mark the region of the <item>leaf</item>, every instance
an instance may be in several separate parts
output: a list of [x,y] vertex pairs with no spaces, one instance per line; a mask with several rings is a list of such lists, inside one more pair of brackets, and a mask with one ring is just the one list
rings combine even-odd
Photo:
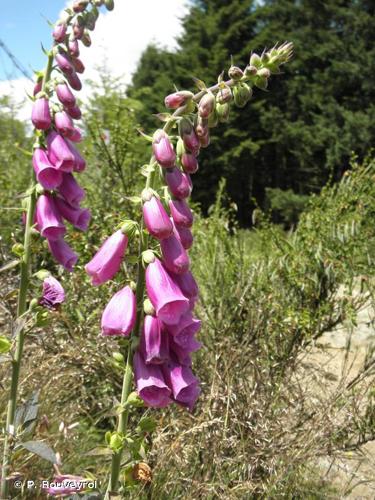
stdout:
[[154,114],[152,115],[156,117],[162,122],[167,122],[172,119],[172,115],[169,113],[156,113],[158,114]]
[[3,336],[0,336],[0,354],[5,354],[9,352],[11,348],[12,344],[10,340]]
[[112,451],[110,448],[106,447],[97,447],[91,450],[86,453],[87,456],[108,456],[112,455]]
[[24,430],[36,421],[38,413],[39,406],[38,402],[39,398],[39,391],[34,391],[30,398],[23,404],[18,407],[16,412],[15,421],[15,426],[17,427],[22,426]]
[[137,128],[138,133],[149,142],[153,142],[153,138],[150,136],[144,133],[141,129]]
[[138,205],[142,203],[142,198],[138,196],[131,196],[129,197],[125,197],[126,200],[130,201],[130,203],[136,204]]
[[195,84],[199,90],[207,90],[206,84],[201,80],[194,77],[192,77],[193,80]]
[[0,268],[0,273],[12,269],[18,265],[20,261],[19,259],[15,259],[15,260],[9,262]]
[[51,448],[45,443],[41,441],[28,441],[20,444],[23,448],[54,464],[59,464],[55,453],[52,448]]

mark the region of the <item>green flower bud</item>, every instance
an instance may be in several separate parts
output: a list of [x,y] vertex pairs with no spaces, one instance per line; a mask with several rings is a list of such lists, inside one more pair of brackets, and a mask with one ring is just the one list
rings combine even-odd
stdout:
[[127,220],[122,224],[121,229],[122,233],[127,235],[129,239],[133,239],[136,234],[138,227],[138,226],[137,222],[131,220]]
[[38,279],[42,281],[47,278],[51,276],[51,274],[48,270],[42,269],[33,274]]
[[155,255],[153,251],[148,249],[143,252],[142,253],[142,262],[146,265],[153,263],[155,260]]
[[217,126],[218,124],[218,118],[215,108],[214,110],[210,115],[208,119],[208,124],[209,128],[213,128]]
[[34,298],[30,301],[29,308],[31,310],[32,310],[36,308],[37,307],[39,303],[38,299]]
[[262,54],[261,59],[262,64],[266,65],[270,60],[270,56],[269,53],[266,52]]
[[144,203],[151,200],[154,195],[151,189],[143,189],[141,194],[142,202]]
[[104,5],[105,3],[105,6],[108,11],[112,11],[114,8],[114,0],[105,0]]
[[187,152],[185,148],[184,143],[181,137],[180,136],[177,142],[176,149],[177,156],[180,157]]
[[256,68],[260,68],[262,64],[261,58],[260,58],[258,54],[254,53],[252,53],[250,59],[250,66],[255,66]]
[[234,87],[233,93],[234,97],[234,101],[237,107],[243,108],[247,103],[250,99],[252,95],[252,91],[250,87],[245,83],[240,83]]
[[228,75],[231,79],[236,81],[240,80],[243,76],[243,72],[240,67],[235,66],[231,66],[228,71]]
[[258,77],[258,75],[254,81],[254,84],[260,89],[262,90],[266,90],[268,85],[268,79],[264,76]]
[[151,302],[148,298],[146,298],[143,303],[143,306],[144,312],[146,315],[155,316],[156,312]]
[[91,38],[89,32],[85,29],[83,36],[81,37],[81,41],[85,47],[90,47],[92,42],[91,43]]
[[129,284],[129,286],[133,292],[136,292],[137,285],[134,281],[130,281]]
[[216,113],[218,117],[219,122],[221,123],[225,123],[227,122],[229,118],[230,108],[230,104],[228,103],[222,103],[224,104],[217,103],[216,108]]
[[19,257],[22,257],[24,253],[24,248],[23,244],[19,243],[17,243],[13,245],[11,250],[13,254],[14,254]]
[[116,362],[120,363],[124,363],[124,356],[119,352],[114,352],[112,355],[112,356]]
[[221,104],[226,102],[230,102],[232,99],[232,93],[230,87],[226,86],[219,90],[216,96],[216,102],[220,103]]
[[109,447],[112,451],[117,452],[118,452],[122,449],[124,440],[122,436],[119,433],[115,432],[110,436],[109,443]]
[[137,407],[142,407],[144,406],[144,402],[143,401],[138,395],[138,394],[134,391],[129,394],[129,395],[126,402],[126,405]]
[[245,69],[245,76],[247,77],[251,77],[256,75],[258,70],[257,67],[256,67],[252,65],[248,65]]
[[257,76],[262,77],[269,78],[271,75],[271,73],[269,69],[267,68],[262,68],[258,71]]

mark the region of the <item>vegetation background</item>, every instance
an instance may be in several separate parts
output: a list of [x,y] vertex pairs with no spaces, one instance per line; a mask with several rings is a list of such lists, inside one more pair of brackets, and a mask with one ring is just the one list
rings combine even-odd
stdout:
[[[152,483],[136,483],[125,493],[136,498],[331,498],[352,497],[373,498],[375,484],[368,451],[375,438],[374,343],[375,168],[371,150],[375,137],[374,77],[375,73],[375,4],[362,0],[285,0],[257,2],[241,0],[195,0],[184,20],[178,50],[172,53],[154,45],[147,48],[125,94],[109,74],[92,84],[92,94],[83,119],[86,137],[82,147],[90,165],[82,179],[93,216],[89,233],[72,235],[71,244],[82,256],[73,276],[56,269],[68,293],[68,305],[55,314],[52,323],[29,336],[20,394],[24,401],[39,388],[39,420],[24,431],[45,440],[61,454],[65,473],[96,473],[102,481],[108,457],[104,453],[104,435],[114,417],[109,411],[120,390],[121,375],[112,364],[112,353],[117,344],[98,337],[100,312],[112,293],[110,288],[92,289],[82,267],[125,212],[131,217],[135,209],[127,198],[138,191],[139,170],[148,156],[148,145],[136,131],[140,127],[149,133],[159,125],[153,114],[163,110],[163,98],[175,88],[193,88],[192,76],[210,83],[233,62],[241,67],[247,64],[250,53],[284,40],[295,42],[295,57],[280,77],[272,77],[268,92],[257,91],[245,110],[232,111],[230,122],[213,130],[211,147],[202,152],[192,198],[197,216],[191,262],[202,292],[197,314],[204,322],[200,337],[205,347],[194,359],[204,392],[192,416],[177,408],[149,412],[157,421],[157,430],[146,439],[153,476]],[[22,152],[32,147],[28,126],[14,119],[12,103],[4,97],[0,104],[0,157],[1,227],[0,257],[4,264],[12,259],[11,246],[21,240],[20,195],[28,186],[31,159]],[[15,305],[16,271],[1,273],[0,330],[8,336]],[[51,477],[50,463],[20,451],[16,456],[17,471],[30,478]],[[0,411],[5,410],[8,382],[7,364],[0,364]],[[35,267],[55,266],[47,251],[35,254]],[[358,317],[365,311],[368,336],[362,335]],[[20,498],[33,497],[24,490]]]

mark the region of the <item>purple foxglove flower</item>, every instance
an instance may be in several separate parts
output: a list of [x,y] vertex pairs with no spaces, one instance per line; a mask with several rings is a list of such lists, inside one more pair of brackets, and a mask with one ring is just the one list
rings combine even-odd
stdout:
[[215,96],[211,93],[206,93],[201,99],[198,106],[198,113],[201,118],[208,118],[209,116],[213,111],[215,107]]
[[126,286],[115,294],[107,305],[102,315],[101,325],[102,336],[129,336],[134,327],[136,319],[136,299],[134,294],[130,287]]
[[59,133],[66,137],[70,137],[74,132],[74,125],[71,117],[64,111],[58,111],[54,116],[55,127]]
[[154,155],[157,161],[162,167],[169,168],[174,167],[176,159],[176,155],[171,142],[167,134],[163,130],[159,129],[154,133],[152,146]]
[[82,141],[82,131],[77,127],[75,127],[69,137],[70,141],[77,143]]
[[82,61],[77,57],[73,58],[72,59],[72,63],[74,68],[76,72],[81,74],[84,73],[85,69],[85,67]]
[[33,105],[32,112],[32,122],[35,128],[41,130],[47,130],[51,125],[51,118],[48,99],[44,97],[36,99]]
[[55,60],[60,70],[67,76],[72,75],[74,71],[74,67],[73,67],[72,63],[67,54],[60,52],[62,53],[57,53],[55,56]]
[[67,30],[67,28],[66,24],[62,23],[57,23],[59,24],[56,24],[53,30],[52,35],[55,40],[55,41],[59,43],[64,42]]
[[86,162],[74,145],[67,140],[66,142],[69,149],[73,155],[75,160],[75,163],[73,168],[75,172],[80,172],[86,169]]
[[128,237],[120,230],[111,235],[103,244],[89,263],[85,267],[86,272],[90,275],[92,279],[91,283],[95,286],[102,284],[113,278],[120,268],[121,263],[128,244]]
[[159,319],[153,316],[145,315],[144,322],[140,345],[140,351],[147,365],[148,364],[161,364],[169,359],[169,343],[168,345],[169,338],[168,333],[162,329],[162,325]]
[[70,108],[74,107],[76,103],[76,99],[74,95],[71,91],[67,84],[63,83],[56,85],[56,93],[59,100],[62,104],[68,108]]
[[49,160],[45,151],[39,147],[34,150],[32,161],[37,180],[45,189],[54,189],[60,185],[63,178],[63,174],[52,165]]
[[190,174],[193,174],[197,172],[199,167],[197,159],[193,154],[189,153],[184,153],[181,157],[181,163],[184,170],[186,172]]
[[171,403],[170,394],[171,396],[171,391],[165,382],[161,368],[156,365],[146,365],[140,353],[136,352],[134,356],[134,368],[135,380],[138,394],[143,400],[147,406],[158,408],[162,408]]
[[161,240],[160,244],[163,257],[163,261],[166,268],[171,272],[177,274],[182,274],[188,271],[190,264],[189,258],[179,239],[173,234],[171,236],[165,239]]
[[182,245],[185,250],[186,250],[192,247],[193,241],[194,238],[190,229],[181,226],[177,226],[173,224],[174,227],[173,232],[174,230],[174,235],[178,238]]
[[78,260],[78,256],[73,251],[67,243],[61,238],[57,240],[48,240],[48,245],[51,252],[57,262],[64,266],[68,271],[72,271],[74,266]]
[[155,258],[155,261],[147,266],[146,271],[146,286],[148,296],[156,312],[158,318],[167,325],[173,325],[178,323],[181,317],[189,308],[189,304],[188,300],[182,293],[178,286],[159,260]]
[[73,40],[69,40],[68,45],[69,51],[71,56],[74,57],[79,57],[80,53],[78,41],[75,39]]
[[84,199],[85,195],[85,191],[81,188],[71,173],[63,173],[63,178],[61,183],[58,188],[59,192],[70,205],[77,207],[79,207],[80,202]]
[[201,343],[196,340],[193,336],[188,336],[184,346],[180,345],[172,335],[169,340],[170,344],[170,350],[178,361],[178,363],[182,365],[191,366],[192,363],[191,354],[196,351],[201,347]]
[[61,216],[69,222],[75,227],[83,231],[86,231],[91,218],[91,213],[89,209],[84,209],[73,207],[66,202],[62,198],[56,197],[55,200],[56,205]]
[[56,205],[53,197],[48,194],[43,194],[38,199],[36,207],[36,219],[41,235],[51,241],[61,238],[66,233],[66,229]]
[[199,153],[200,145],[199,140],[193,128],[192,128],[190,132],[188,133],[184,133],[182,137],[184,144],[185,148],[193,154],[196,155]]
[[183,315],[180,319],[179,323],[175,325],[171,325],[167,326],[168,331],[174,338],[177,343],[183,347],[187,344],[188,340],[196,334],[200,330],[201,326],[201,321],[193,317],[190,311]]
[[177,275],[173,277],[184,295],[189,299],[197,297],[199,293],[199,289],[196,281],[190,271],[189,271],[181,275]]
[[173,93],[165,97],[165,106],[170,109],[176,109],[182,106],[189,100],[193,97],[192,93],[188,91],[179,91],[174,93]]
[[40,79],[35,83],[33,91],[33,95],[36,96],[42,89],[42,79]]
[[163,373],[167,384],[172,390],[173,397],[177,403],[188,407],[190,411],[192,411],[200,392],[198,379],[193,374],[190,367],[181,365],[173,362],[170,362],[163,366]]
[[69,108],[67,107],[66,106],[65,111],[73,118],[79,120],[82,116],[82,114],[80,108],[77,106],[73,106]]
[[84,26],[82,26],[76,22],[73,25],[73,33],[76,39],[81,39],[84,33]]
[[48,495],[53,496],[63,496],[72,495],[81,491],[85,489],[85,479],[81,477],[77,476],[69,475],[56,475],[53,480],[48,487],[43,489]]
[[182,173],[179,168],[175,167],[175,168],[166,171],[165,175],[165,179],[171,193],[175,198],[181,199],[189,197],[191,193],[192,189],[192,183],[190,178],[188,174]]
[[73,69],[73,73],[65,75],[70,85],[74,90],[79,91],[82,89],[82,83],[76,72]]
[[62,171],[67,172],[71,172],[75,165],[75,158],[69,147],[67,143],[62,136],[54,131],[50,131],[46,139],[48,150],[48,156],[50,161],[54,166]]
[[145,202],[143,205],[143,214],[145,225],[149,233],[156,238],[160,240],[168,237],[172,234],[173,228],[172,224],[160,200],[154,195],[150,200]]
[[52,309],[57,308],[60,304],[64,302],[65,298],[65,294],[64,289],[58,280],[51,276],[47,277],[49,278],[44,279],[43,284],[43,289],[42,296],[39,300],[39,304],[48,308]]
[[177,199],[169,201],[169,205],[171,213],[173,220],[176,225],[188,228],[192,226],[193,222],[193,215],[188,205],[185,200],[180,200]]
[[195,130],[197,136],[199,141],[200,141],[201,137],[202,137],[208,134],[209,132],[208,120],[206,119],[199,118]]

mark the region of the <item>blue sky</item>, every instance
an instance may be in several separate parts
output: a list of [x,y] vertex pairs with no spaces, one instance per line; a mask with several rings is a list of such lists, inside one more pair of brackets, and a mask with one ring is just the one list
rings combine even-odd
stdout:
[[[42,68],[45,62],[45,57],[42,52],[40,46],[41,41],[47,48],[50,44],[50,28],[46,20],[54,21],[58,17],[59,13],[64,6],[64,0],[0,0],[1,9],[0,24],[0,37],[10,50],[28,71],[31,73],[31,68],[37,70]],[[15,68],[2,49],[0,49],[0,80],[6,80],[10,77],[11,79],[22,77],[21,73]]]

